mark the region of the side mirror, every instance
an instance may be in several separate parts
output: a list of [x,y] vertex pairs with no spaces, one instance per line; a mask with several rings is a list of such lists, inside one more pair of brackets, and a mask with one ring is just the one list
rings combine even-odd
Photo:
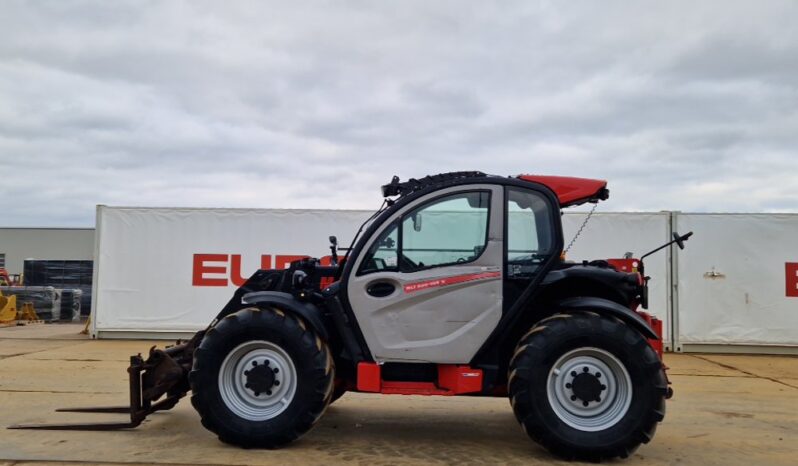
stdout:
[[419,213],[417,213],[412,215],[413,227],[414,231],[419,232],[421,231],[422,227],[422,215]]
[[688,241],[689,237],[693,235],[692,231],[684,235],[679,236],[678,232],[674,232],[673,235],[674,241],[677,245],[679,248],[683,250],[685,248],[684,241]]
[[331,245],[332,246],[336,247],[338,245],[337,238],[336,236],[329,236],[329,241]]
[[[469,207],[476,209],[486,209],[490,206],[488,204],[489,196],[485,193],[471,193],[466,196],[467,204],[468,202]],[[520,208],[527,208],[526,207],[518,205]]]

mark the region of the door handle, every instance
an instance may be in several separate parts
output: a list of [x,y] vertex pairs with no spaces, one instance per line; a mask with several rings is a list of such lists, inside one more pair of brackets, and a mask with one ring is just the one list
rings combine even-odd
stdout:
[[371,283],[367,286],[366,291],[370,296],[381,298],[382,297],[386,297],[390,295],[394,292],[396,288],[393,284],[386,282],[374,282],[376,283]]

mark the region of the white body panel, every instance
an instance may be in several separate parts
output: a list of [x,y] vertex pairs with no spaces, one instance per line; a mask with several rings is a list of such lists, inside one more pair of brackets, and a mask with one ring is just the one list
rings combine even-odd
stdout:
[[[407,274],[387,273],[377,273],[351,280],[350,295],[358,294],[352,305],[362,332],[376,361],[417,361],[441,363],[467,363],[485,341],[499,322],[502,312],[501,276],[415,292],[411,297],[402,291],[407,284],[420,281],[443,279],[447,277],[488,272],[500,273],[500,267],[468,266],[452,266],[446,270],[436,269]],[[368,284],[376,280],[396,282],[397,290],[392,296],[385,298],[374,298],[365,293]]]

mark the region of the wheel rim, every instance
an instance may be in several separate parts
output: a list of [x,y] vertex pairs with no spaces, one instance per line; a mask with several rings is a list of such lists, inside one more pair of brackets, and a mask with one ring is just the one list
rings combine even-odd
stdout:
[[554,412],[564,423],[578,430],[594,432],[607,429],[618,423],[627,413],[632,400],[632,386],[630,377],[624,365],[613,355],[606,351],[597,348],[587,347],[570,351],[557,360],[550,371],[547,382],[547,393],[549,402]]
[[240,345],[228,353],[221,365],[218,382],[220,395],[226,406],[236,415],[247,420],[262,421],[273,419],[284,411],[290,404],[296,391],[297,378],[295,366],[289,355],[279,345],[266,341],[250,341]]

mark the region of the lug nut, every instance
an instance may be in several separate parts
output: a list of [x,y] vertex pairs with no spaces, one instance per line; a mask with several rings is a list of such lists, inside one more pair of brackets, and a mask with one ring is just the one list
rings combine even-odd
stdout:
[[269,360],[265,360],[264,363],[264,365],[268,366],[270,365],[270,361]]
[[280,385],[280,381],[278,380],[274,380],[273,384],[276,386],[279,386]]
[[574,395],[571,396],[571,401],[576,401],[577,397]]
[[252,366],[257,366],[258,364],[258,362],[256,361],[252,361]]
[[598,371],[595,375],[596,378],[601,378],[601,373],[599,372]]
[[584,373],[588,373],[589,372],[589,368],[588,367],[584,367],[583,370]]
[[245,370],[244,373],[245,377],[247,375],[249,375],[249,371],[247,370]]
[[274,369],[273,367],[273,371],[275,374],[279,372],[279,368],[275,367]]
[[599,398],[598,396],[595,401],[598,402],[602,401],[601,400],[600,396]]
[[573,377],[576,377],[577,375],[578,374],[574,371],[572,371],[570,375]]
[[590,404],[586,401],[583,401],[583,406],[586,407]]
[[566,383],[565,387],[569,389],[572,388],[572,384],[570,383]]
[[256,397],[260,395],[260,392],[255,391],[254,394]]
[[601,389],[602,391],[607,389],[606,385],[601,385]]
[[272,391],[271,390],[267,390],[266,393],[267,395],[271,395],[272,393]]

